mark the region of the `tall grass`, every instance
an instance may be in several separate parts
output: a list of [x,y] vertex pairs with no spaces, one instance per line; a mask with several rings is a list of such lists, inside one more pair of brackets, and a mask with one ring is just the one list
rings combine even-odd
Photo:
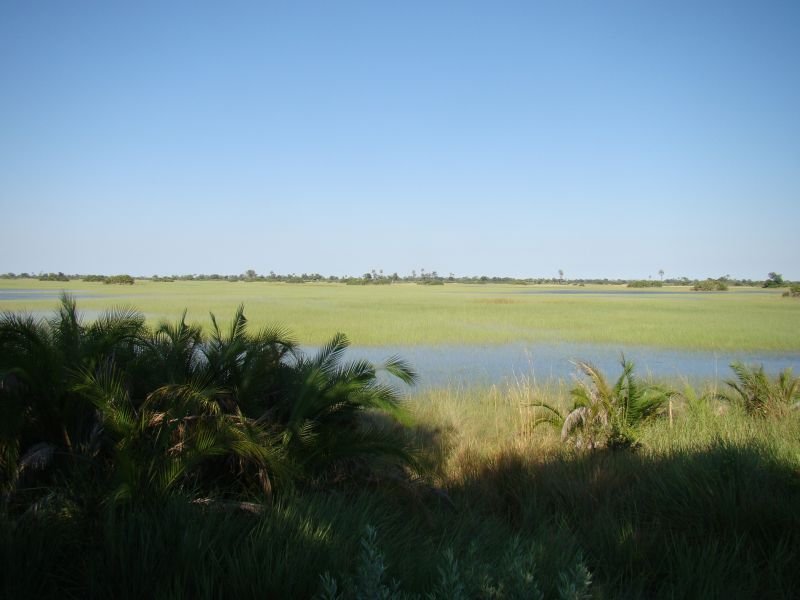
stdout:
[[[475,398],[483,410],[461,414],[463,419],[476,419],[461,429],[472,434],[456,438],[444,484],[457,506],[466,503],[479,514],[496,516],[536,539],[557,539],[583,551],[594,582],[595,597],[794,597],[800,580],[795,564],[800,555],[800,476],[800,415],[795,413],[781,420],[755,420],[736,407],[707,400],[709,409],[701,412],[677,400],[672,423],[666,418],[645,425],[641,432],[642,445],[635,451],[579,451],[559,444],[557,433],[539,429],[531,433],[510,402],[495,405],[485,393]],[[516,433],[487,452],[480,435],[501,415],[516,424]],[[511,389],[524,404],[530,399]],[[452,407],[438,409],[445,419]]]

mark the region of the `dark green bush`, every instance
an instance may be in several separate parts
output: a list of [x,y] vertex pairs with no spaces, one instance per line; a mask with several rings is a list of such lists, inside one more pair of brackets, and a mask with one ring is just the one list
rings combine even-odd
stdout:
[[627,285],[628,288],[647,288],[656,287],[658,288],[663,287],[663,283],[661,281],[647,280],[636,280],[634,281],[630,281]]
[[130,275],[124,274],[119,275],[111,276],[104,279],[104,284],[113,284],[132,285],[136,282]]
[[709,278],[703,281],[698,281],[692,288],[693,291],[709,292],[710,291],[728,291],[728,286],[726,282],[722,280]]

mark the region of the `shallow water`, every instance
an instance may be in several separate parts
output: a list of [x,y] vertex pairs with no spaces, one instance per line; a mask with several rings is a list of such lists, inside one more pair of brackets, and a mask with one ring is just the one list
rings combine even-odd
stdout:
[[730,363],[736,361],[764,366],[767,373],[774,374],[789,366],[800,373],[800,353],[686,351],[640,346],[630,346],[584,343],[515,343],[502,345],[398,346],[374,347],[353,347],[348,350],[347,359],[362,358],[378,363],[395,354],[409,361],[419,374],[418,390],[449,386],[463,387],[509,383],[520,377],[532,378],[541,383],[561,379],[569,379],[576,373],[575,360],[589,361],[602,370],[609,378],[617,376],[621,371],[620,362],[624,349],[625,358],[635,363],[635,372],[641,376],[671,379],[685,377],[692,381],[711,380],[723,380],[731,377]]
[[[21,288],[19,289],[0,289],[0,301],[16,301],[39,300],[49,300],[58,301],[62,294],[62,290],[47,290],[27,289]],[[68,293],[77,300],[96,298],[116,297],[114,295],[85,293],[79,290],[73,290]]]
[[[739,294],[751,295],[756,294],[775,294],[775,290],[763,289],[733,289],[726,292],[693,292],[685,290],[667,290],[660,288],[631,288],[585,289],[581,288],[571,289],[533,289],[505,290],[500,291],[494,290],[483,290],[478,288],[474,290],[468,290],[468,293],[499,295],[577,295],[648,296],[652,295],[681,296],[688,298],[695,298],[721,294],[728,296]],[[449,293],[466,293],[463,288]]]

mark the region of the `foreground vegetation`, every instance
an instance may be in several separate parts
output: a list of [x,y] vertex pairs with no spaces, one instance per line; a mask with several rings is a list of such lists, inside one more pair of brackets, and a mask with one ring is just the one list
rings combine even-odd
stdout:
[[[372,364],[343,362],[346,338],[338,335],[313,356],[307,356],[279,329],[254,330],[239,310],[228,327],[213,321],[206,333],[182,319],[150,328],[136,311],[119,309],[83,324],[71,299],[65,298],[57,315],[47,321],[7,314],[0,324],[0,470],[3,496],[0,517],[0,583],[5,598],[99,597],[210,598],[295,597],[560,598],[795,597],[800,581],[800,416],[797,407],[800,384],[789,370],[777,376],[740,364],[720,389],[673,391],[636,378],[633,364],[624,360],[620,377],[612,379],[583,363],[577,384],[543,388],[523,378],[507,388],[433,391],[404,403]],[[573,423],[566,434],[535,426],[544,406]],[[413,369],[395,357],[384,365],[391,381],[413,382]]]
[[[132,286],[111,286],[100,283],[3,280],[0,289],[10,293],[0,301],[0,310],[29,310],[46,315],[62,289],[79,296],[83,311],[95,316],[112,304],[132,303],[143,312],[150,327],[165,319],[173,322],[188,308],[187,320],[208,327],[207,313],[230,315],[244,301],[251,325],[262,327],[277,323],[292,323],[295,334],[305,344],[321,346],[338,331],[346,331],[353,345],[495,344],[518,342],[582,342],[612,344],[622,347],[641,345],[698,350],[739,351],[800,351],[800,304],[781,298],[782,289],[734,288],[723,294],[694,294],[689,287],[636,289],[619,286],[575,286],[463,285],[421,286],[407,283],[388,286],[352,286],[324,283],[296,284],[250,282],[177,281],[167,285],[143,280]],[[14,300],[14,290],[25,296]]]

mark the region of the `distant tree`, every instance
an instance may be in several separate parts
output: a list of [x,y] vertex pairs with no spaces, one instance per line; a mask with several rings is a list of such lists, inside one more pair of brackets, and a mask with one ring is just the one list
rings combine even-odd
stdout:
[[245,273],[245,277],[248,279],[254,279],[258,276],[256,271],[252,269],[248,269]]
[[698,281],[692,288],[693,291],[707,292],[710,291],[726,291],[729,289],[726,281],[719,279],[715,280],[710,278],[703,281]]
[[663,269],[659,269],[658,273],[660,277],[660,278],[663,282],[663,278],[665,273]]
[[563,282],[564,277],[564,273],[562,269],[560,269],[558,270],[559,276],[559,281]]
[[54,273],[51,273],[44,274],[40,274],[39,279],[41,281],[62,281],[60,282],[70,281],[69,277],[62,272]]
[[136,282],[130,275],[126,274],[121,274],[108,277],[103,280],[104,284],[111,284],[132,285]]
[[763,284],[764,288],[778,287],[782,287],[784,285],[784,281],[782,275],[775,272],[769,272],[767,280]]

